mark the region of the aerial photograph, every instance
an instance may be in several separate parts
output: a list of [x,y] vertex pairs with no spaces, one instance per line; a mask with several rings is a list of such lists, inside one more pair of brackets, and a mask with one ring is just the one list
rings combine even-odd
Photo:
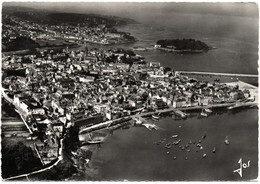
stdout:
[[259,15],[258,4],[253,2],[75,2],[71,1],[63,2],[15,2],[7,1],[1,3],[1,127],[1,181],[74,181],[151,181],[258,181],[259,166],[258,161],[258,65]]

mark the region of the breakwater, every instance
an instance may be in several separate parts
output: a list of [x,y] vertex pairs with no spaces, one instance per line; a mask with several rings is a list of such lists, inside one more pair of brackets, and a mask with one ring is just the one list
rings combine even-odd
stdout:
[[197,75],[212,76],[218,76],[222,77],[220,76],[235,77],[249,77],[258,78],[258,75],[248,74],[241,74],[225,73],[218,73],[206,72],[202,72],[186,71],[176,71],[176,73],[187,75],[187,74],[190,75]]

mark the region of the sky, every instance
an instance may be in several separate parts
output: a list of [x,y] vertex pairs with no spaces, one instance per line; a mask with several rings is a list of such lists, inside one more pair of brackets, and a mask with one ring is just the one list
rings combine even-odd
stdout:
[[258,9],[256,3],[191,3],[185,3],[163,2],[113,2],[115,3],[107,2],[7,2],[2,5],[6,5],[26,7],[56,11],[66,12],[83,13],[95,13],[99,14],[120,16],[132,18],[137,18],[143,15],[159,12],[164,13],[173,12],[179,12],[193,14],[210,14],[238,16],[253,17],[258,17]]

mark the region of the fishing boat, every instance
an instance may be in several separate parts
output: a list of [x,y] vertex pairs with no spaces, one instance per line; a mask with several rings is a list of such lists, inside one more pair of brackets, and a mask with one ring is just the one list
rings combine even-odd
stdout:
[[137,125],[141,125],[142,123],[142,121],[140,119],[136,118],[134,118],[136,126]]
[[216,152],[216,148],[214,147],[212,152],[215,153]]
[[150,130],[157,130],[159,128],[154,124],[150,124],[144,123],[146,124],[141,124]]
[[207,117],[208,115],[205,111],[201,110],[203,111],[199,114],[202,116]]
[[231,110],[235,108],[235,105],[227,107],[228,110]]
[[228,136],[227,135],[224,142],[227,146],[228,145],[230,144],[228,138]]
[[177,135],[172,135],[171,138],[177,138],[179,136]]
[[206,137],[206,133],[205,131],[202,137],[202,139],[205,139]]
[[103,142],[103,140],[101,139],[97,139],[93,140],[88,140],[87,143],[92,144],[98,144]]
[[181,139],[180,139],[177,141],[173,142],[174,145],[178,145],[181,141]]
[[160,116],[155,114],[153,114],[152,117],[153,120],[159,120]]
[[165,146],[165,148],[170,149],[171,148],[171,144],[169,143],[168,142]]
[[94,133],[98,135],[93,135],[90,133],[88,133],[89,138],[88,139],[86,142],[86,143],[91,144],[97,144],[101,143],[105,140],[105,136],[101,134],[96,133]]
[[205,112],[210,113],[212,113],[212,110],[208,108],[205,108]]

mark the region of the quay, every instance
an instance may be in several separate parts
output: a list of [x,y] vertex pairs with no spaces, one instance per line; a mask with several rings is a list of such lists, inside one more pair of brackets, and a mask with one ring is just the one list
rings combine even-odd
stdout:
[[246,74],[239,74],[225,73],[221,73],[205,72],[201,72],[185,71],[177,71],[175,72],[179,74],[183,74],[186,75],[184,74],[197,75],[213,76],[220,76],[235,77],[249,77],[258,78],[258,75]]
[[128,117],[118,118],[118,119],[106,121],[95,125],[90,126],[80,130],[79,133],[80,134],[86,133],[92,131],[100,129],[109,127],[117,124],[122,123],[126,121],[128,121],[132,119],[129,115]]
[[182,117],[183,118],[187,117],[187,114],[184,112],[182,111],[195,110],[199,110],[207,108],[209,108],[209,109],[230,107],[230,109],[234,108],[252,106],[257,106],[258,104],[257,102],[253,102],[239,103],[234,102],[230,103],[216,104],[205,106],[192,106],[188,107],[176,108],[171,107],[171,108],[164,109],[148,112],[146,112],[129,116],[126,117],[113,120],[111,120],[101,123],[85,128],[79,131],[79,134],[83,134],[92,131],[109,127],[123,122],[128,121],[132,119],[134,120],[138,119],[139,120],[143,123],[146,123],[146,125],[151,124],[146,120],[142,117],[146,117],[151,116],[154,114],[158,114],[158,115],[172,112]]

